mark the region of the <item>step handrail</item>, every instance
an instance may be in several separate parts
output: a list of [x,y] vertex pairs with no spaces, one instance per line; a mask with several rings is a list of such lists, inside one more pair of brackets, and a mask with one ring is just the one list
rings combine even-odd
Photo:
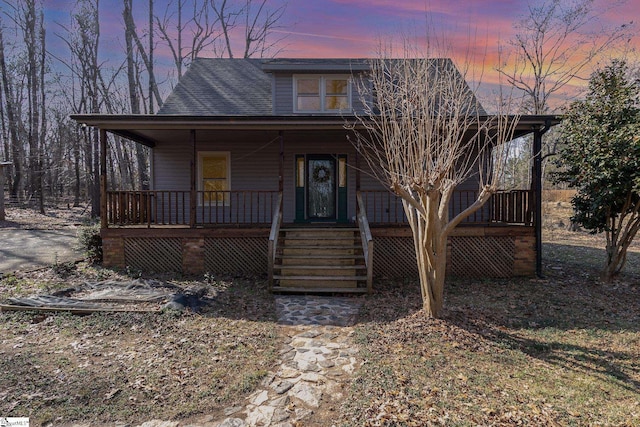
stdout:
[[278,240],[283,217],[282,212],[283,194],[279,191],[276,207],[272,221],[268,244],[268,271],[269,289],[273,289],[274,275],[274,266],[276,257]]
[[365,262],[367,269],[367,288],[368,294],[372,292],[373,261],[373,241],[366,213],[366,207],[363,201],[361,193],[359,191],[356,193],[357,205],[357,218]]

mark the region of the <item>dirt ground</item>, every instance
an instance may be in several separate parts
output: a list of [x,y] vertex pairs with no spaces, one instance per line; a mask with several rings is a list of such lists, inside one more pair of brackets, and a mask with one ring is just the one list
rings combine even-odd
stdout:
[[17,229],[40,230],[54,230],[68,228],[76,228],[91,221],[89,214],[89,207],[85,206],[77,207],[47,207],[44,215],[32,209],[27,209],[8,207],[6,209],[5,221],[0,221],[0,229]]
[[5,221],[0,221],[0,273],[7,274],[17,270],[31,270],[57,264],[72,262],[82,259],[83,255],[78,246],[77,235],[80,226],[90,220],[86,214],[86,209],[82,207],[75,208],[48,208],[46,214],[42,215],[31,209],[6,208]]
[[[475,424],[480,425],[636,425],[640,424],[639,385],[638,288],[640,284],[640,242],[635,241],[623,276],[608,286],[599,282],[597,266],[602,262],[603,237],[566,230],[571,205],[563,199],[545,203],[544,254],[545,278],[508,281],[454,281],[447,288],[445,320],[427,321],[420,315],[419,291],[409,282],[379,283],[375,295],[367,299],[357,334],[366,364],[355,377],[343,408],[317,416],[346,426]],[[73,316],[66,314],[0,312],[0,372],[0,415],[29,416],[33,425],[67,425],[74,420],[97,425],[113,425],[115,421],[129,424],[150,419],[201,420],[204,415],[222,416],[225,409],[252,392],[274,365],[283,338],[275,320],[275,308],[264,277],[186,277],[167,275],[146,276],[135,270],[113,271],[82,262],[60,264],[32,271],[18,271],[0,277],[0,299],[81,287],[87,282],[151,278],[189,289],[202,288],[208,302],[200,312],[118,313]],[[46,216],[10,209],[0,231],[77,228],[85,219],[80,210],[53,210]]]

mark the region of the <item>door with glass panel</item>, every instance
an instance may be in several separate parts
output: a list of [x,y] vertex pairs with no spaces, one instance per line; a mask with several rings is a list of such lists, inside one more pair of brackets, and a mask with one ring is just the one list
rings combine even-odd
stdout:
[[347,190],[347,154],[297,154],[295,161],[296,166],[295,189],[295,222],[348,222],[347,209],[348,211]]
[[336,161],[334,156],[308,156],[307,161],[307,218],[311,220],[330,220],[336,218]]

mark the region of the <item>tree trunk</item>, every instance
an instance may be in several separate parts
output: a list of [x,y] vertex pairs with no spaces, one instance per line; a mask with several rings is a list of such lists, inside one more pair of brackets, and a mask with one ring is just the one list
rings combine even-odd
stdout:
[[21,164],[22,160],[20,142],[18,136],[18,123],[14,108],[15,103],[12,88],[12,80],[7,68],[5,59],[3,33],[1,26],[0,29],[0,72],[2,76],[2,85],[5,94],[6,110],[11,150],[11,154],[13,162],[13,179],[10,186],[10,195],[17,198],[22,179],[22,168]]
[[442,226],[437,216],[435,201],[431,200],[427,205],[427,214],[430,218],[429,222],[411,206],[403,200],[403,205],[412,231],[423,304],[423,310],[428,317],[439,318],[442,313],[444,298],[444,283],[446,271],[446,247],[447,237],[442,235]]
[[442,314],[444,299],[444,282],[446,271],[446,252],[440,253],[434,255],[432,261],[429,260],[429,252],[433,250],[429,245],[425,245],[421,242],[417,242],[414,234],[414,243],[416,250],[416,256],[422,297],[423,299],[423,310],[428,317],[439,318]]
[[[153,0],[149,0],[149,63],[147,64],[148,68],[149,77],[148,98],[149,96],[149,114],[154,114],[154,107],[153,94],[158,91],[155,80],[154,67],[154,44],[153,11],[154,9],[153,4]],[[157,100],[159,106],[161,103],[161,99],[158,96]]]
[[616,226],[619,228],[612,231],[606,231],[607,237],[607,243],[606,248],[607,258],[606,265],[601,276],[602,280],[609,282],[619,274],[626,263],[626,257],[628,249],[640,229],[640,217],[635,213],[626,225],[621,222]]
[[[140,114],[140,107],[136,75],[135,63],[133,59],[133,42],[135,34],[135,28],[132,13],[132,7],[131,0],[125,0],[125,7],[123,12],[125,24],[125,36],[127,51],[127,72],[131,110],[132,114]],[[135,149],[139,179],[138,188],[146,191],[149,187],[149,178],[147,153],[140,144],[136,144]],[[154,90],[151,78],[149,81],[149,113],[153,114],[153,96]],[[149,53],[149,62],[146,66],[151,67],[148,74],[153,75],[153,46],[150,42]],[[153,24],[152,19],[153,1],[149,0],[150,14],[150,26]]]
[[[44,15],[42,11],[40,11],[40,32],[40,63],[38,64],[40,73],[39,77],[40,81],[40,101],[39,106],[41,117],[40,122],[38,164],[39,168],[38,175],[38,187],[41,195],[39,209],[41,214],[45,214],[44,201],[44,187],[43,183],[44,179],[44,158],[46,139],[46,128],[47,124],[46,119],[46,97],[45,82],[46,60],[46,53],[45,42],[46,34],[44,24]],[[54,183],[50,182],[53,188]]]

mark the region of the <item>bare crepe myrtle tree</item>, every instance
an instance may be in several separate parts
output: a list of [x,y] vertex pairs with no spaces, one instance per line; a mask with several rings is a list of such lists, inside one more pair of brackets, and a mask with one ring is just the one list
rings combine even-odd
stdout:
[[[400,197],[412,231],[425,314],[431,317],[440,317],[442,310],[448,236],[461,221],[482,207],[497,190],[509,152],[508,142],[512,140],[518,117],[503,113],[512,109],[518,111],[509,98],[497,104],[497,114],[487,115],[477,100],[476,91],[467,84],[466,79],[470,74],[469,67],[458,70],[450,59],[430,59],[428,55],[421,58],[405,56],[401,59],[392,59],[387,55],[371,60],[369,74],[357,84],[366,110],[351,127],[355,136],[352,141],[367,162],[376,178]],[[475,175],[479,186],[476,200],[460,213],[450,218],[449,203],[457,186]]]

